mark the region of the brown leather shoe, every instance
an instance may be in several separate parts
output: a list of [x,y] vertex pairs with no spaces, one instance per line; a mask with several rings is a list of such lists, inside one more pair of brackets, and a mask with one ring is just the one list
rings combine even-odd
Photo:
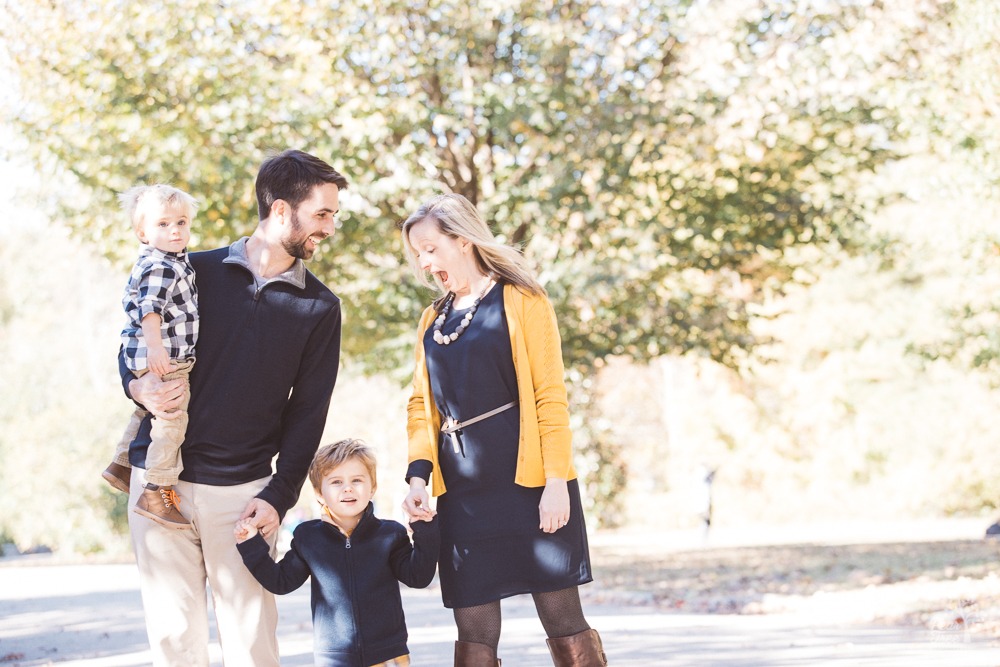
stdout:
[[102,473],[103,478],[116,489],[124,493],[128,494],[130,490],[130,486],[131,468],[112,462]]
[[167,527],[177,529],[189,529],[192,524],[178,511],[179,499],[172,486],[159,486],[147,484],[132,510],[137,513]]
[[456,641],[455,648],[454,667],[500,667],[501,661],[497,659],[495,651],[489,646],[482,644],[470,642]]
[[593,628],[570,636],[547,639],[547,644],[555,667],[606,667],[608,663],[599,634]]

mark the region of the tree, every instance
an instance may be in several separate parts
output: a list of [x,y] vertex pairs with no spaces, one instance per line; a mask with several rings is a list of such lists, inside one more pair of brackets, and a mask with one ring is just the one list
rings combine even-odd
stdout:
[[407,277],[395,224],[431,193],[458,191],[477,204],[503,238],[521,245],[538,266],[559,314],[571,379],[582,384],[609,354],[643,360],[667,353],[695,352],[735,367],[755,343],[748,326],[755,305],[781,289],[803,267],[798,248],[825,249],[853,244],[872,199],[863,187],[865,175],[893,156],[897,117],[884,82],[908,67],[894,59],[897,46],[925,30],[929,17],[917,6],[901,21],[880,3],[617,0],[559,3],[531,0],[486,6],[446,0],[425,3],[359,1],[294,4],[265,1],[138,3],[9,0],[6,22],[21,29],[4,44],[20,92],[9,119],[27,138],[36,162],[65,171],[81,186],[77,198],[61,203],[66,222],[109,255],[118,255],[130,233],[114,208],[114,194],[137,181],[171,181],[202,198],[198,245],[208,248],[246,233],[253,215],[252,176],[266,149],[295,146],[329,158],[353,182],[338,240],[311,267],[346,299],[345,352],[376,370],[407,369],[416,313],[430,299]]

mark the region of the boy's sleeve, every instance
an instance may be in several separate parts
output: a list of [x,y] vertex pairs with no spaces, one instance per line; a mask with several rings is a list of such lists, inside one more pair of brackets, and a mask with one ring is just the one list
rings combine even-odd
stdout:
[[270,556],[268,544],[258,532],[252,539],[236,544],[245,565],[260,584],[271,593],[282,595],[298,589],[310,576],[310,569],[299,553],[293,538],[289,552],[276,564]]
[[423,588],[429,585],[433,579],[436,571],[440,545],[440,528],[436,515],[430,522],[422,521],[415,521],[410,524],[413,534],[412,545],[405,529],[401,524],[397,524],[399,529],[390,556],[392,569],[397,579],[411,588]]
[[174,284],[178,278],[177,274],[173,267],[166,264],[150,264],[143,269],[138,281],[138,293],[136,298],[138,310],[137,319],[140,323],[147,314],[154,313],[162,316]]

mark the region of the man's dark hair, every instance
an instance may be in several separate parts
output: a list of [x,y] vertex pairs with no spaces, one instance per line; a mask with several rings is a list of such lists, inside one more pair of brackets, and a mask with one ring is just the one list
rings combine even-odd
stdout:
[[321,159],[299,150],[290,149],[267,158],[263,163],[258,173],[255,185],[259,217],[262,221],[269,216],[271,207],[274,201],[280,199],[285,201],[294,209],[309,196],[314,187],[326,183],[333,183],[341,190],[347,189],[348,184],[346,178]]

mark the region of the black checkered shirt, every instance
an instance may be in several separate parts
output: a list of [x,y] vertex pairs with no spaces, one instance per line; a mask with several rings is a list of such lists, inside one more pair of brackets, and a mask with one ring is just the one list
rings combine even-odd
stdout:
[[147,314],[156,313],[162,318],[161,333],[163,343],[171,359],[179,360],[194,357],[199,325],[195,273],[185,252],[177,253],[165,252],[149,246],[144,246],[131,273],[123,298],[123,303],[128,321],[121,334],[126,365],[133,371],[145,369],[147,365],[147,347],[142,334],[141,321]]

